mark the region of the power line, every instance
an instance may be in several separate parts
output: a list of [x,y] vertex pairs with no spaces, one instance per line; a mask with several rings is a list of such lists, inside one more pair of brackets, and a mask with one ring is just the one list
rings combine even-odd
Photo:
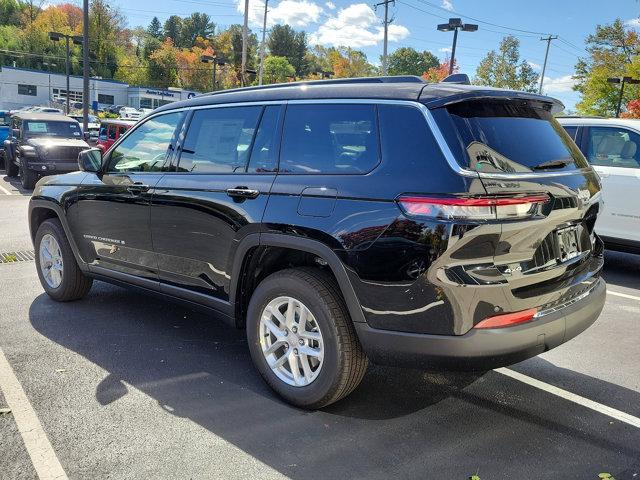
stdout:
[[387,76],[388,72],[388,28],[389,24],[393,21],[393,17],[390,21],[388,17],[388,12],[389,4],[391,3],[395,4],[395,0],[383,0],[383,1],[374,5],[374,7],[376,10],[378,6],[384,5],[384,19],[383,23],[384,29],[383,46],[382,69],[382,74]]

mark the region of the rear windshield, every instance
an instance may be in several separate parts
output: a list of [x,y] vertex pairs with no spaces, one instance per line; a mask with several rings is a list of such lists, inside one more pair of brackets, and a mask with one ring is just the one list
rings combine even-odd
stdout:
[[465,168],[482,172],[509,173],[543,171],[554,171],[581,168],[588,166],[582,154],[569,136],[558,122],[552,116],[549,105],[540,102],[518,101],[482,101],[459,102],[433,112],[445,137],[460,165]]

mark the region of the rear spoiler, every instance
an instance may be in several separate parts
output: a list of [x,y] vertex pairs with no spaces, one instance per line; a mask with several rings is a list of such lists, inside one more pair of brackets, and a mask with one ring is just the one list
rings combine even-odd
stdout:
[[479,86],[468,85],[456,82],[446,82],[448,83],[428,84],[422,90],[418,100],[430,109],[442,107],[452,104],[468,101],[495,99],[510,100],[526,100],[543,103],[550,105],[552,113],[557,113],[564,110],[564,104],[560,101],[554,98],[542,95],[527,92]]

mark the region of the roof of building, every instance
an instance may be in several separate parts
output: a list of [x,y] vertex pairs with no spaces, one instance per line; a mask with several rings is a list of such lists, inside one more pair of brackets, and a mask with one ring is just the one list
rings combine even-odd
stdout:
[[350,79],[305,81],[256,87],[248,87],[221,91],[200,95],[190,99],[159,107],[155,112],[185,107],[232,103],[319,99],[367,99],[420,101],[431,107],[436,107],[457,99],[473,97],[474,98],[492,97],[519,98],[553,103],[555,112],[561,110],[564,106],[559,101],[549,97],[531,93],[452,83],[427,83],[419,77],[403,76],[405,77],[374,77]]
[[18,112],[13,115],[24,120],[41,120],[50,121],[69,122],[73,122],[77,123],[77,121],[72,118],[59,114],[53,113],[33,112],[28,111],[24,112]]
[[[41,74],[46,75],[57,75],[61,76],[66,77],[65,73],[34,69],[18,67],[6,66],[0,66],[0,72],[5,69],[8,70],[21,71]],[[107,79],[94,77],[90,77],[90,81],[94,81],[112,83],[119,84],[125,86],[129,85],[125,82],[111,79]],[[82,76],[74,75],[70,75],[70,78],[80,79],[84,78]]]

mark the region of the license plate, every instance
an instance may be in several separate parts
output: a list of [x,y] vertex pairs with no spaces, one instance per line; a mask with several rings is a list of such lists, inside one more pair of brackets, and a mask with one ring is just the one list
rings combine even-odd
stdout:
[[557,230],[558,259],[561,263],[572,259],[579,255],[580,253],[577,228],[575,225]]

